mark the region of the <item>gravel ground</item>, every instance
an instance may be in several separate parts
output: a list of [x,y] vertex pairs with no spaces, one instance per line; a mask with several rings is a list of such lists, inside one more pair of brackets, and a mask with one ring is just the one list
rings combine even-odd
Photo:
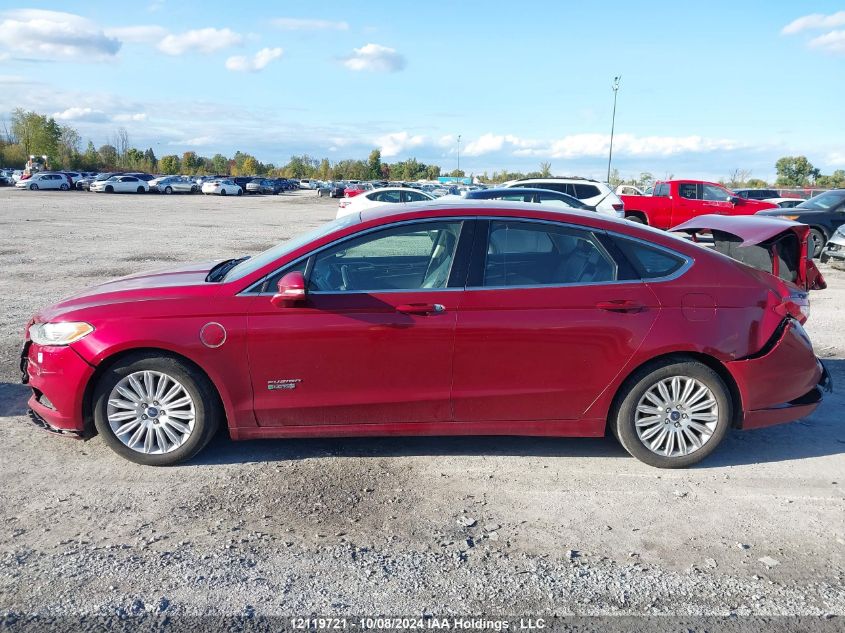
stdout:
[[213,613],[251,618],[297,614],[533,614],[725,616],[845,615],[845,430],[843,423],[845,273],[823,266],[830,288],[815,294],[809,329],[819,355],[827,359],[839,388],[810,418],[794,424],[746,433],[732,432],[718,452],[699,467],[684,471],[657,471],[629,457],[612,439],[418,438],[258,441],[233,444],[223,433],[191,464],[168,469],[142,468],[118,458],[98,439],[82,442],[51,437],[30,426],[25,415],[26,389],[18,384],[17,355],[24,323],[38,307],[108,278],[173,262],[250,254],[333,217],[336,203],[305,192],[269,197],[141,196],[1,190],[0,195],[0,414],[4,446],[0,476],[0,610],[7,624],[33,617],[99,615],[112,618]]

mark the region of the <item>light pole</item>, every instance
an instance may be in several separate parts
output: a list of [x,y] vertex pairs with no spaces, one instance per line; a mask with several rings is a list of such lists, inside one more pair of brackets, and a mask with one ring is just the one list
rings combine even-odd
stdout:
[[612,125],[611,130],[608,162],[607,175],[607,181],[610,185],[611,164],[612,158],[613,142],[615,127],[615,115],[616,111],[617,95],[621,79],[621,75],[614,77],[612,85],[613,94],[614,94],[613,102]]
[[461,136],[460,133],[457,137],[457,170],[459,173],[460,169],[460,150]]

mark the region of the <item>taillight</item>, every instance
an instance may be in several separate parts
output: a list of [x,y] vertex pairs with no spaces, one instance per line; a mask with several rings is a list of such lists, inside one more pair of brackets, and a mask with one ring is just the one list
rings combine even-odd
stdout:
[[617,211],[621,211],[624,210],[624,206],[621,202],[612,205],[613,209]]

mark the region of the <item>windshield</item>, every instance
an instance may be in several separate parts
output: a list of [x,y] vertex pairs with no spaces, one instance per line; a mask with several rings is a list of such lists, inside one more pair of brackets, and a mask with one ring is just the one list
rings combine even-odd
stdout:
[[313,241],[359,222],[359,214],[350,214],[317,227],[306,233],[296,236],[238,264],[227,273],[223,281],[228,282],[240,279]]
[[845,198],[845,189],[838,191],[832,191],[823,193],[801,203],[794,208],[798,209],[828,210],[839,205]]

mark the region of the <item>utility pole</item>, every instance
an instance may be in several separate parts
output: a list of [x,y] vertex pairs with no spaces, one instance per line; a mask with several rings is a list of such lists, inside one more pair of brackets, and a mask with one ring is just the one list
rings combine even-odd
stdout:
[[607,175],[607,182],[609,186],[610,184],[611,166],[614,134],[615,128],[615,115],[616,111],[617,95],[621,79],[621,75],[614,77],[612,85],[613,95],[613,104],[612,125],[611,130],[608,162]]
[[457,137],[457,171],[460,171],[460,149],[461,137],[460,133]]

